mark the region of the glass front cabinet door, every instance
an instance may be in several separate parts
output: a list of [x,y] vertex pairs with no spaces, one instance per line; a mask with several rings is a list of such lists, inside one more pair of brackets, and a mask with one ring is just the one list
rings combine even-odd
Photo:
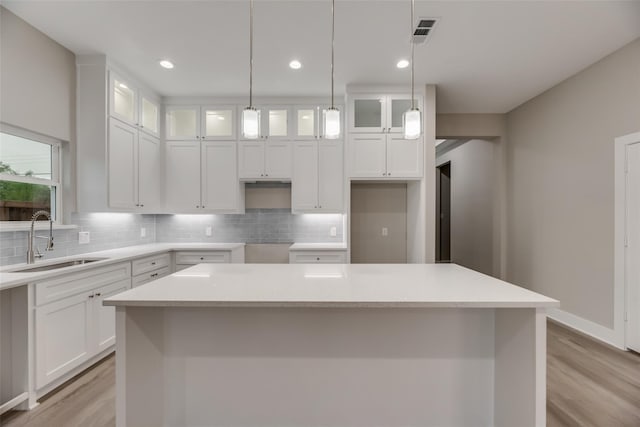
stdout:
[[140,96],[139,126],[142,131],[152,134],[154,136],[159,137],[159,123],[160,113],[159,102],[153,98],[141,93]]
[[137,108],[137,99],[138,95],[136,90],[131,83],[112,71],[110,71],[110,94],[109,98],[110,111],[110,115],[134,126],[138,126]]
[[200,138],[200,106],[166,106],[166,140],[195,140]]
[[296,106],[293,113],[294,127],[294,139],[299,140],[316,139],[318,136],[319,124],[318,115],[319,107],[315,106]]
[[201,119],[202,127],[201,135],[203,140],[236,140],[236,128],[235,124],[236,118],[236,106],[226,106],[203,106]]
[[350,100],[349,117],[350,131],[358,133],[370,133],[385,132],[386,110],[385,96],[373,95],[354,95]]

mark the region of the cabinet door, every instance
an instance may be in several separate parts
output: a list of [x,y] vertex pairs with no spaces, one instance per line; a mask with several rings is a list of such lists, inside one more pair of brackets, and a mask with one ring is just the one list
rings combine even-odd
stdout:
[[160,207],[161,201],[161,161],[160,140],[150,135],[140,132],[138,139],[138,204],[140,208],[151,209],[156,209]]
[[[396,133],[403,133],[403,114],[412,107],[411,94],[402,94],[400,95],[391,95],[387,96],[387,132]],[[420,109],[421,107],[418,97],[415,100],[415,106]]]
[[115,344],[115,307],[111,306],[103,306],[103,300],[117,294],[125,291],[131,287],[131,279],[126,279],[97,289],[91,293],[90,298],[92,301],[91,309],[93,341],[93,355],[100,353]]
[[386,100],[385,96],[379,95],[352,95],[349,101],[349,126],[351,132],[362,133],[382,132],[386,127]]
[[195,140],[200,138],[200,106],[172,106],[165,106],[166,112],[166,140]]
[[140,95],[139,126],[141,130],[152,135],[152,136],[159,137],[160,107],[159,108],[160,103],[155,99],[142,93]]
[[138,154],[137,145],[138,133],[137,129],[116,119],[110,118],[109,122],[108,145],[108,184],[109,206],[113,208],[133,209],[138,205],[137,182],[137,174]]
[[291,139],[290,120],[290,109],[286,106],[265,106],[261,108],[261,118],[262,122],[261,131],[263,137],[270,140],[277,139]]
[[318,138],[320,126],[319,113],[319,107],[315,106],[295,106],[293,109],[293,116],[294,124],[293,137],[297,140],[313,140]]
[[138,108],[137,103],[137,91],[133,86],[116,73],[109,71],[109,111],[111,116],[119,119],[133,126],[138,126],[138,121],[137,112]]
[[343,189],[344,185],[343,172],[343,143],[338,140],[320,140],[318,143],[318,206],[321,211],[339,213],[343,212]]
[[35,327],[36,335],[35,344],[36,366],[36,389],[41,388],[84,362],[91,355],[90,312],[91,300],[87,292],[35,308]]
[[260,141],[238,141],[238,160],[239,168],[238,173],[240,179],[247,179],[264,178],[265,171],[264,146],[264,142]]
[[290,180],[292,175],[292,146],[291,142],[285,141],[267,141],[265,144],[265,177],[276,179]]
[[400,135],[387,135],[387,176],[391,177],[408,178],[414,177],[418,178],[423,176],[423,143],[421,138],[414,140],[406,140]]
[[166,154],[165,163],[166,167],[165,182],[166,200],[167,208],[172,212],[187,212],[199,209],[200,205],[200,143],[197,141],[176,141],[166,143]]
[[201,133],[202,139],[209,140],[232,140],[236,139],[236,106],[207,106],[202,108],[202,118],[201,116],[202,129]]
[[318,141],[295,141],[293,147],[293,165],[292,188],[292,213],[315,212],[318,208]]
[[351,177],[378,178],[386,176],[386,135],[380,134],[371,134],[367,135],[353,135],[350,137],[349,150],[349,172]]
[[240,186],[237,175],[237,171],[236,142],[231,141],[221,142],[216,142],[211,141],[202,143],[202,156],[201,160],[202,180],[202,208],[208,211],[238,211],[240,208],[239,204]]

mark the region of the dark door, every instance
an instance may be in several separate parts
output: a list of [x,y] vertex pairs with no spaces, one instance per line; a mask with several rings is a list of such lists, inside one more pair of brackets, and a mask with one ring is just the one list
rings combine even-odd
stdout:
[[436,236],[437,240],[436,245],[436,262],[450,262],[451,258],[451,163],[449,162],[437,167],[437,179],[436,210],[437,225]]

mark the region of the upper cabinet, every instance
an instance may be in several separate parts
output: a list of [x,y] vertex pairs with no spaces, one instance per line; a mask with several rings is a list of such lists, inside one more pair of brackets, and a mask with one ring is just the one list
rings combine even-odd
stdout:
[[109,110],[110,116],[116,118],[145,132],[157,137],[159,136],[159,126],[160,104],[157,98],[136,87],[131,81],[128,81],[115,72],[109,71]]
[[[290,140],[292,135],[291,126],[291,108],[286,105],[276,105],[268,106],[264,105],[255,107],[260,113],[260,134],[259,139],[265,140],[269,139],[274,140]],[[240,119],[237,127],[239,130],[240,138],[245,139],[242,135],[242,124]]]
[[[293,137],[296,141],[303,140],[307,140],[322,139],[323,137],[325,111],[330,107],[327,105],[298,105],[293,107],[293,118],[294,122],[293,131]],[[342,115],[342,110],[341,106],[335,106],[340,110]]]
[[[410,94],[385,95],[367,94],[355,94],[349,96],[349,131],[355,133],[402,133],[402,124],[404,112],[410,109],[412,103]],[[415,102],[417,108],[422,108],[422,98],[417,96]]]
[[166,113],[166,140],[236,140],[236,106],[229,106],[169,105],[165,107]]

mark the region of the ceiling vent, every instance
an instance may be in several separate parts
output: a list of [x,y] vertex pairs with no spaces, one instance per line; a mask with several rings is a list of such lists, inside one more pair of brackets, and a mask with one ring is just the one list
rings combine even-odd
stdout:
[[418,44],[424,43],[432,34],[438,22],[438,18],[426,17],[419,18],[416,26],[415,26],[412,38],[413,43]]

